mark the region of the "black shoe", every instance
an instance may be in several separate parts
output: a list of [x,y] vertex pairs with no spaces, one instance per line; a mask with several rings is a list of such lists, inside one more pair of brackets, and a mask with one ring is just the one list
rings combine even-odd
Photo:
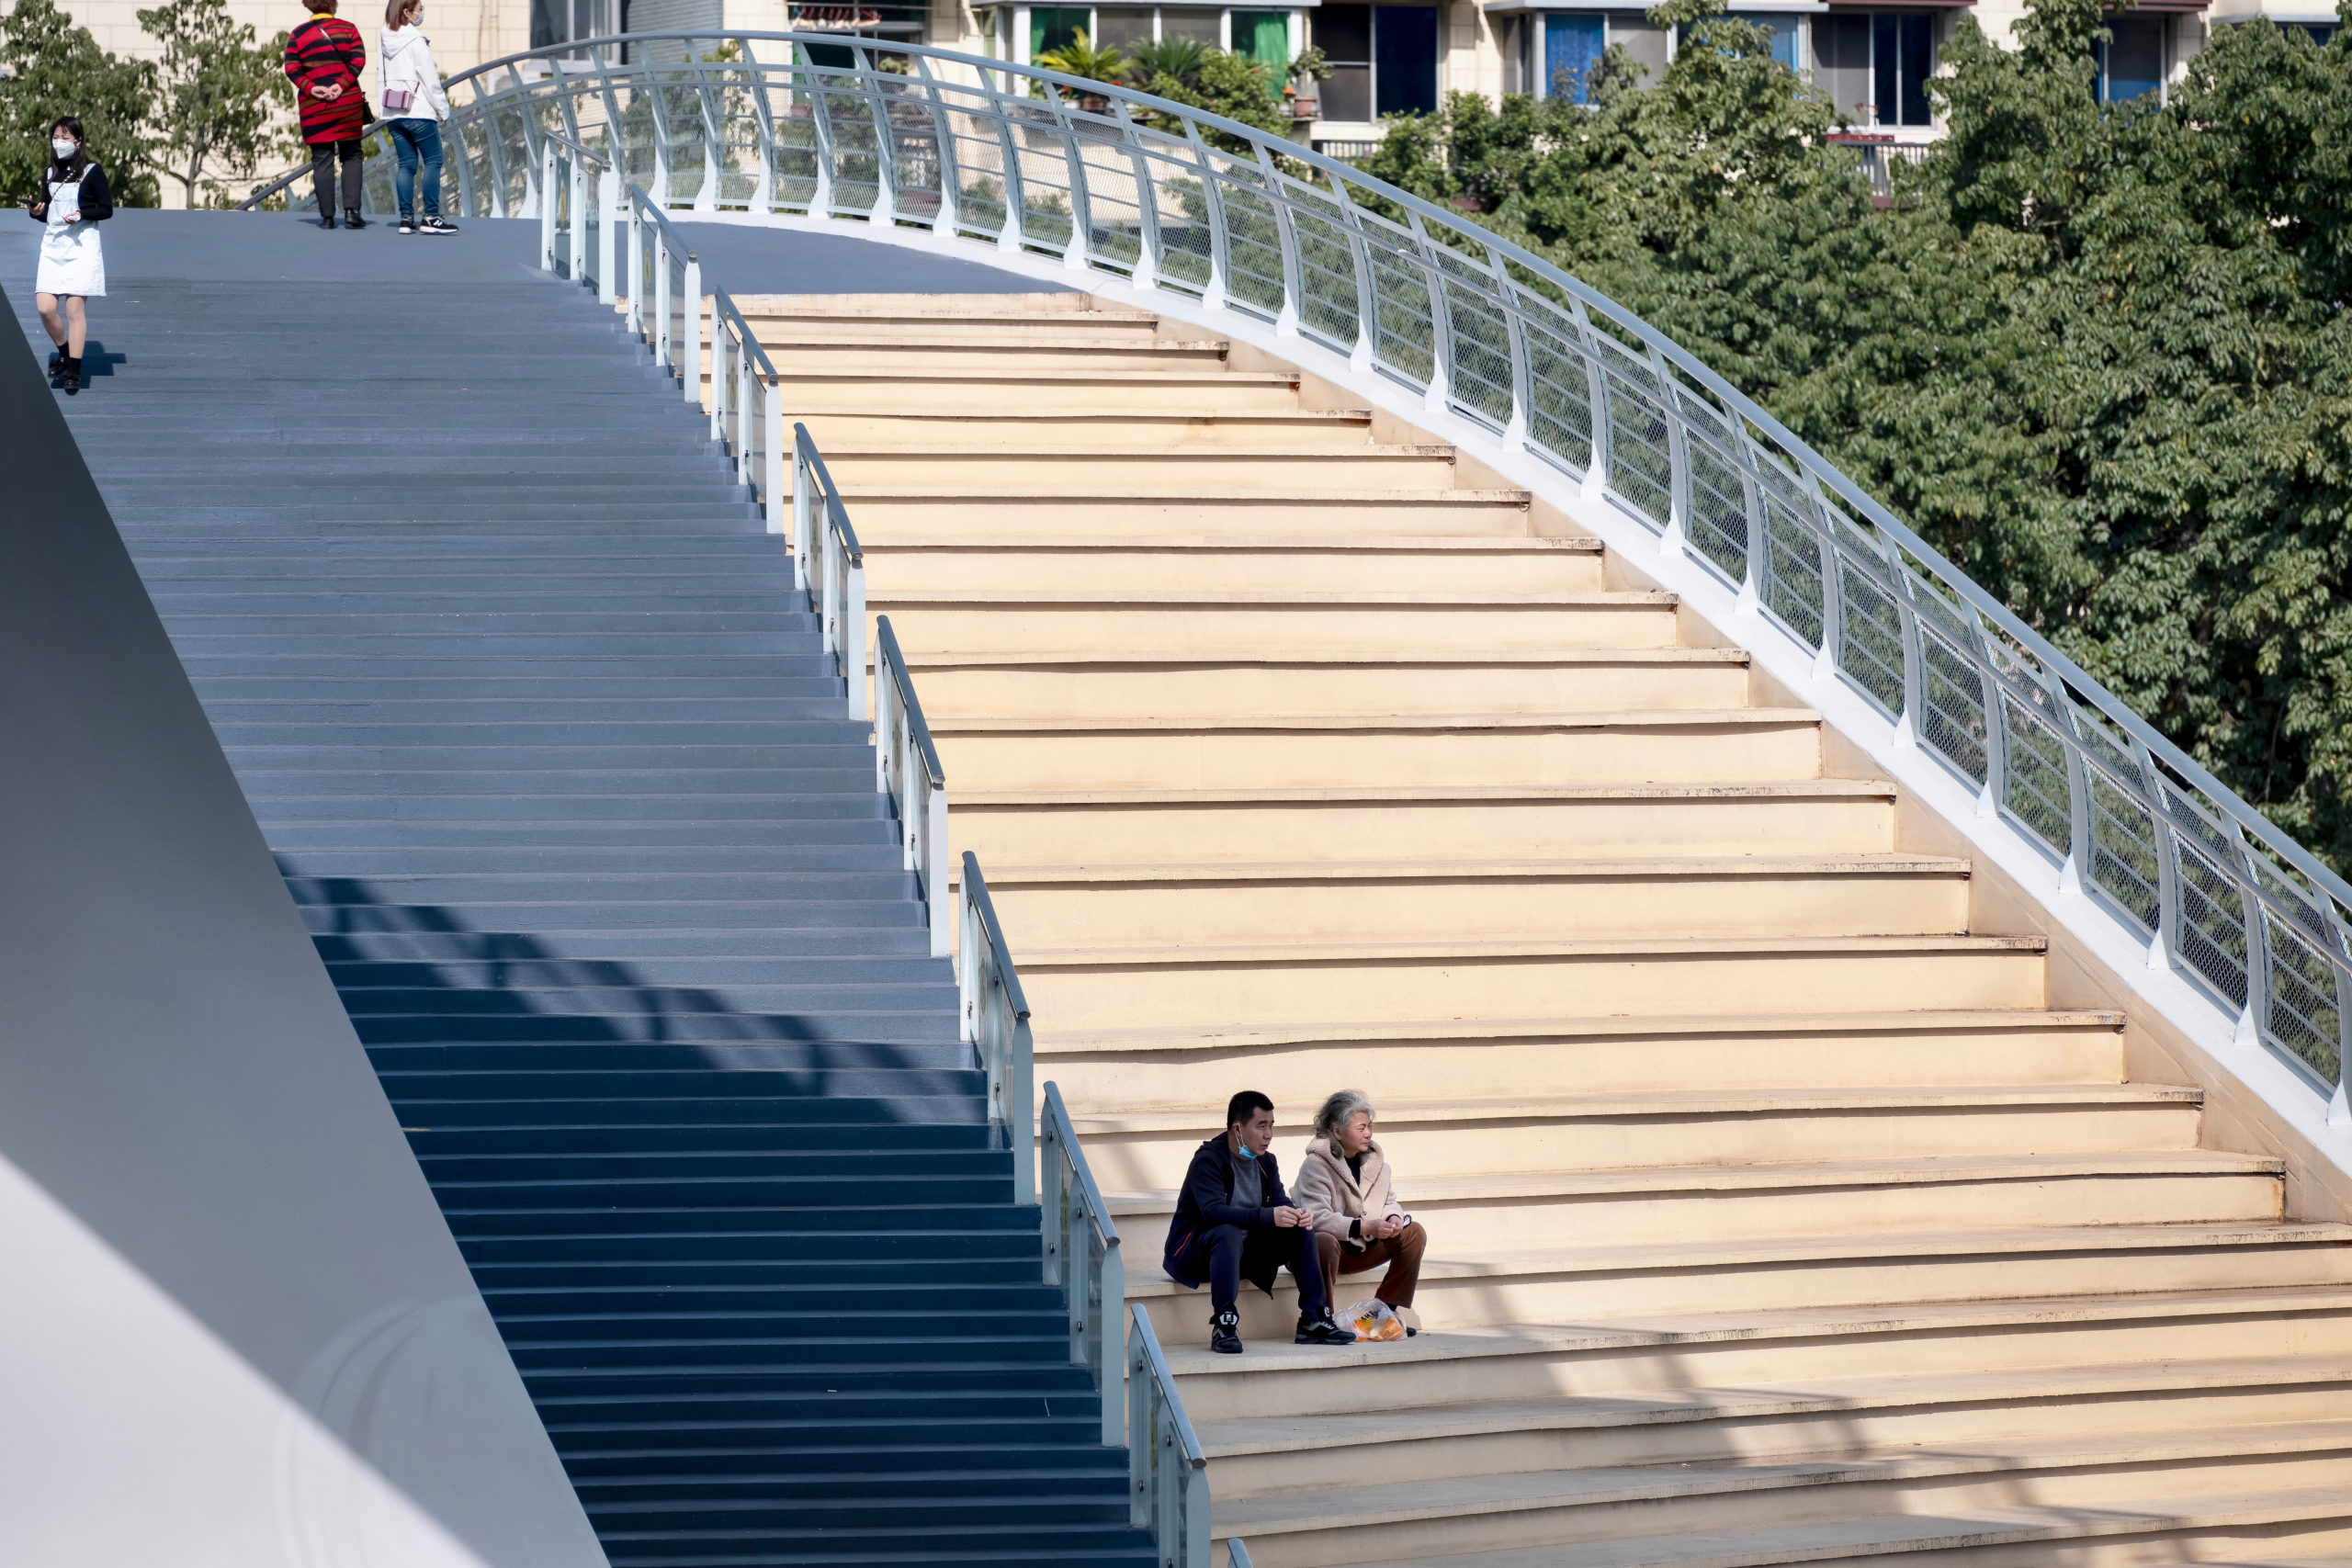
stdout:
[[60,387],[69,396],[77,394],[80,384],[81,359],[69,356],[62,361],[60,373]]
[[61,369],[66,356],[64,347],[56,347],[48,360],[48,373],[53,379]]
[[338,226],[334,216],[330,213],[322,215],[316,221],[316,226],[325,230],[334,230]]
[[454,235],[459,231],[457,227],[436,215],[429,215],[421,220],[420,227],[422,232],[438,235]]
[[403,214],[399,220],[397,233],[403,235],[412,235],[418,231],[416,222],[412,215]]
[[358,209],[345,209],[344,226],[352,230],[361,230],[369,226]]
[[1213,1314],[1210,1348],[1216,1353],[1237,1354],[1243,1353],[1243,1345],[1238,1332],[1238,1312],[1228,1310]]
[[1328,1309],[1313,1314],[1301,1314],[1294,1343],[1300,1344],[1342,1345],[1353,1343],[1357,1337],[1352,1331],[1340,1327],[1334,1321]]

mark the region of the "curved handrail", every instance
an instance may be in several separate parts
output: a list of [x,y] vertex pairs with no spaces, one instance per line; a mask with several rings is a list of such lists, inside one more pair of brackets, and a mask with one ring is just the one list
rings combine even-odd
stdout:
[[541,133],[548,140],[556,142],[584,161],[601,169],[613,167],[611,161],[605,155],[558,131],[546,130]]
[[887,615],[876,617],[877,676],[886,672],[905,709],[909,729],[923,761],[929,784],[934,788],[944,788],[945,782],[944,768],[894,632]]
[[1101,1414],[1103,1444],[1115,1447],[1124,1441],[1125,1362],[1118,1337],[1124,1327],[1125,1269],[1119,1233],[1094,1177],[1056,1082],[1046,1083],[1038,1122],[1041,1214],[1046,1258],[1045,1282],[1063,1289],[1074,1358],[1093,1371],[1102,1400]]
[[1130,1326],[1127,1338],[1128,1443],[1132,1517],[1136,1524],[1148,1527],[1161,1548],[1161,1561],[1190,1568],[1207,1568],[1211,1529],[1211,1514],[1205,1455],[1175,1389],[1174,1379],[1143,1305],[1129,1308]]
[[[466,199],[529,209],[541,127],[578,139],[601,134],[616,162],[649,161],[671,202],[684,181],[697,208],[856,220],[1042,259],[1311,343],[1420,397],[1429,412],[1567,476],[1583,505],[1605,504],[1737,594],[1736,612],[1781,635],[1892,728],[1892,745],[1921,750],[1978,796],[1978,810],[2056,869],[2060,892],[2086,894],[2146,951],[2149,965],[2179,973],[2320,1085],[2337,1086],[2352,1034],[2352,886],[2281,832],[1758,404],[1634,312],[1528,250],[1285,139],[1112,84],[918,45],[799,33],[715,31],[625,35],[502,58],[451,80],[474,95],[451,123],[491,184]],[[684,45],[680,65],[646,62],[646,43]],[[526,82],[523,62],[587,52]],[[816,65],[809,46],[848,50],[848,66]],[[911,63],[907,75],[878,69],[884,55]],[[1077,107],[1079,93],[1103,99],[1102,113]]]

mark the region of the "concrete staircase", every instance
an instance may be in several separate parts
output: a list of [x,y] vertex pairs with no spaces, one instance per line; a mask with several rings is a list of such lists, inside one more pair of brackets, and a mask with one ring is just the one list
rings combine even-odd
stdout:
[[1037,1210],[1013,1205],[1012,1155],[988,1122],[974,1051],[957,1042],[954,978],[930,945],[870,758],[785,558],[675,389],[582,292],[511,268],[501,282],[323,285],[140,282],[104,301],[104,336],[130,355],[66,409],[335,983],[615,1565],[1148,1564],[1156,1559],[1128,1520],[1125,1454],[1100,1445],[1100,1405],[1086,1369],[1070,1365],[1061,1294],[1042,1286]]
[[[957,848],[979,852],[1035,1010],[1039,1078],[1058,1080],[1123,1227],[1129,1295],[1151,1312],[1211,1460],[1216,1525],[1265,1565],[1445,1563],[1471,1568],[1731,1568],[1802,1562],[2002,1564],[2312,1562],[2352,1556],[2352,1228],[2290,1220],[2279,1160],[2203,1146],[2196,1089],[2126,1079],[2122,1015],[2050,1009],[2041,940],[1973,929],[1970,864],[1904,848],[1891,784],[1828,774],[1817,716],[1784,704],[1670,597],[1632,581],[1564,516],[1337,389],[1183,326],[1069,294],[1020,298],[741,300],[849,501],[866,549],[870,608],[893,619],[946,761]],[[1275,1098],[1286,1171],[1321,1094],[1368,1089],[1405,1201],[1433,1235],[1414,1341],[1328,1351],[1288,1345],[1289,1298],[1244,1300],[1245,1356],[1205,1353],[1205,1302],[1155,1269],[1183,1160],[1238,1088]]]

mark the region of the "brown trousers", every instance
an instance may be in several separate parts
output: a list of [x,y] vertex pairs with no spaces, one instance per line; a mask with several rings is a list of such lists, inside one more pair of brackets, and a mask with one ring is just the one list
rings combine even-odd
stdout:
[[1360,1274],[1387,1262],[1387,1273],[1374,1294],[1393,1308],[1409,1307],[1413,1302],[1427,1240],[1425,1229],[1416,1220],[1394,1237],[1374,1241],[1360,1251],[1349,1251],[1339,1236],[1318,1232],[1316,1237],[1323,1272],[1335,1311],[1342,1304],[1337,1281],[1344,1275]]

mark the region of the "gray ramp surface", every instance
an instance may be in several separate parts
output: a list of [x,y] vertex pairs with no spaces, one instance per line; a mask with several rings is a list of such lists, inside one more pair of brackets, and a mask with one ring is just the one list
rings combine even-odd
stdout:
[[[984,1083],[875,778],[865,727],[853,724],[786,554],[673,382],[585,291],[526,268],[503,230],[436,239],[307,231],[280,218],[129,214],[108,235],[115,295],[93,304],[92,381],[66,412],[384,1089],[614,1564],[1149,1563],[1148,1543],[1128,1526],[1125,1453],[1102,1447],[1090,1375],[1069,1364],[1064,1303],[1041,1280],[1037,1211],[1013,1205],[1012,1156],[984,1113]],[[351,278],[370,254],[427,273]],[[235,265],[201,265],[232,223]]]

